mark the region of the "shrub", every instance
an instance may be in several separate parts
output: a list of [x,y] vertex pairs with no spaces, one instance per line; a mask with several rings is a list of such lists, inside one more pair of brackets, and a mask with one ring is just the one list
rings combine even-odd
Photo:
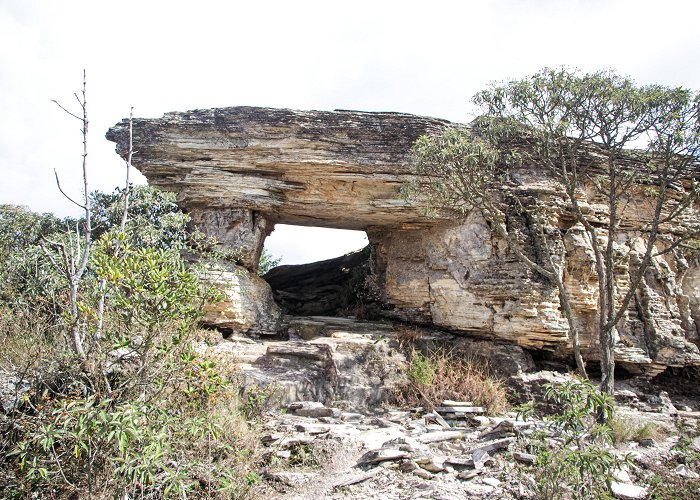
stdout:
[[[131,243],[129,237],[108,230],[95,245],[90,266],[90,279],[85,282],[78,299],[87,355],[85,361],[76,357],[66,340],[71,325],[61,316],[51,316],[17,304],[0,304],[0,366],[3,372],[31,383],[31,390],[6,418],[0,418],[2,437],[0,465],[0,491],[3,497],[56,497],[109,496],[238,498],[247,495],[256,482],[257,452],[238,397],[239,376],[234,365],[202,353],[195,327],[204,302],[218,299],[218,292],[201,287],[193,268],[182,260],[178,251],[166,245],[149,247]],[[94,334],[100,294],[104,293],[104,322],[100,337]]]
[[[537,434],[528,444],[529,450],[538,456],[533,469],[536,483],[538,498],[547,499],[573,498],[581,499],[610,497],[610,486],[614,472],[630,460],[628,456],[620,458],[611,450],[612,432],[608,425],[598,423],[599,416],[609,422],[613,417],[614,401],[609,394],[599,392],[588,380],[576,380],[557,385],[547,385],[544,396],[559,407],[558,412],[546,418],[549,430]],[[519,409],[519,416],[527,419],[534,406],[530,404]]]
[[113,362],[106,374],[107,381],[99,385],[97,375],[83,372],[68,363],[71,372],[59,371],[62,367],[53,362],[35,368],[44,380],[43,389],[35,383],[30,397],[3,422],[3,475],[0,479],[0,490],[7,498],[15,494],[28,497],[32,495],[68,497],[78,495],[108,496],[209,497],[231,498],[245,496],[252,486],[245,479],[258,457],[248,425],[241,415],[236,367],[195,351],[189,338],[163,323],[163,329],[153,337],[151,350],[142,353],[151,360],[146,366],[128,357]]
[[264,247],[260,256],[257,274],[261,276],[265,275],[269,271],[274,268],[278,266],[282,260],[282,257],[275,257]]

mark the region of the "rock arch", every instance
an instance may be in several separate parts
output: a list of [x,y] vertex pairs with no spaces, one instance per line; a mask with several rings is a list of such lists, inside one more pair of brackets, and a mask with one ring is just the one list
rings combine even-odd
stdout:
[[[509,255],[504,242],[493,237],[484,221],[475,213],[460,221],[428,218],[420,207],[401,199],[399,188],[412,172],[410,147],[420,135],[439,131],[454,124],[444,120],[399,113],[302,111],[247,107],[167,113],[160,119],[134,119],[134,164],[154,186],[177,193],[180,205],[191,214],[193,224],[228,247],[242,249],[244,272],[239,269],[238,286],[252,290],[245,299],[232,297],[229,307],[239,307],[237,319],[229,324],[242,330],[263,333],[275,330],[280,314],[265,283],[254,275],[264,239],[277,223],[365,230],[369,239],[373,278],[378,285],[383,316],[434,325],[454,331],[511,342],[532,349],[543,349],[566,355],[570,349],[566,322],[560,312],[557,292]],[[665,273],[650,276],[640,289],[640,298],[620,329],[621,340],[616,351],[618,363],[655,373],[667,366],[699,364],[695,313],[700,310],[699,298],[682,290],[696,290],[695,284],[685,283],[673,261]],[[562,231],[561,252],[566,264],[575,311],[582,326],[582,341],[590,359],[595,357],[595,289],[586,270],[587,243],[575,228],[560,219],[563,203],[557,188],[543,172],[533,167],[518,174],[523,184],[547,202],[548,220]],[[128,123],[126,119],[109,130],[106,138],[117,143],[117,153],[126,155]],[[632,242],[640,227],[630,227],[627,241]],[[606,209],[594,200],[587,200],[596,212]],[[698,276],[695,270],[684,275]]]

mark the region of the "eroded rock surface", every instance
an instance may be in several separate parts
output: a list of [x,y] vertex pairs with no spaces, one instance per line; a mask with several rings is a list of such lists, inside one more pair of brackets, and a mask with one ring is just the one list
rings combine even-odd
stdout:
[[262,338],[255,340],[236,334],[212,348],[215,352],[228,354],[236,357],[247,385],[274,385],[279,391],[280,401],[287,402],[311,400],[329,404],[340,399],[354,408],[367,410],[391,403],[396,395],[395,390],[407,381],[408,363],[406,353],[409,345],[426,352],[446,350],[469,359],[479,359],[488,364],[496,374],[503,377],[517,375],[534,369],[533,360],[527,352],[516,345],[471,339],[434,329],[421,328],[410,330],[411,335],[406,337],[406,325],[387,321],[361,321],[351,318],[312,316],[283,316],[280,331],[288,340]]
[[[191,215],[194,224],[229,248],[241,250],[241,265],[254,274],[264,239],[278,223],[366,230],[370,243],[369,275],[365,284],[379,299],[383,316],[442,327],[450,330],[568,356],[571,350],[567,324],[560,310],[558,291],[515,259],[504,241],[494,237],[484,219],[474,212],[458,222],[427,217],[421,207],[403,200],[399,189],[412,172],[410,148],[417,137],[454,125],[442,120],[396,113],[326,112],[240,107],[165,114],[164,118],[134,120],[134,164],[154,186],[177,192],[180,203]],[[629,370],[655,374],[670,366],[700,365],[698,342],[700,272],[696,261],[676,251],[656,257],[618,329],[617,362]],[[505,188],[522,191],[542,208],[547,233],[561,237],[554,249],[564,264],[564,277],[581,333],[584,358],[597,360],[597,289],[590,242],[585,233],[568,214],[560,187],[534,164],[515,172],[516,185]],[[616,248],[620,256],[616,283],[623,294],[629,285],[630,273],[640,261],[645,224],[650,213],[641,194],[629,204]],[[607,218],[606,202],[585,186],[578,201],[596,225]],[[513,209],[508,221],[531,246],[531,254],[538,254],[529,222]],[[127,124],[125,120],[107,132],[123,156],[126,150]],[[580,161],[595,163],[598,158],[592,145]],[[263,319],[265,313],[257,310],[247,323]],[[244,302],[255,295],[242,293],[235,301]],[[313,311],[313,304],[299,308],[302,313]]]
[[223,293],[223,299],[215,304],[207,304],[204,309],[205,314],[203,321],[209,325],[216,327],[226,334],[237,332],[255,335],[276,335],[280,327],[282,313],[274,300],[272,292],[266,282],[255,274],[240,266],[228,263],[221,263],[210,268],[199,277],[203,280],[218,287]]

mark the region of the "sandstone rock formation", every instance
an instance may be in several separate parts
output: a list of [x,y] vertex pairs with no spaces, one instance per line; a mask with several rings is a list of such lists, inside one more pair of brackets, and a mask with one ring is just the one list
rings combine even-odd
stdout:
[[224,333],[229,334],[235,331],[252,335],[261,335],[276,333],[280,326],[281,320],[281,311],[273,299],[272,291],[263,280],[254,273],[250,273],[244,268],[233,264],[221,263],[217,266],[210,268],[200,276],[206,282],[219,287],[224,296],[220,302],[206,305],[204,320],[208,325],[220,328]]
[[[401,199],[400,187],[413,171],[409,149],[417,137],[452,125],[446,121],[398,113],[324,112],[238,107],[165,114],[163,118],[134,120],[134,164],[154,186],[177,192],[180,205],[190,213],[194,224],[229,248],[241,248],[241,265],[254,274],[265,238],[278,223],[366,230],[370,243],[366,286],[373,289],[384,317],[428,324],[486,339],[496,339],[565,356],[571,352],[567,324],[559,308],[558,292],[517,260],[476,212],[460,221],[427,217],[421,207]],[[616,354],[620,366],[653,374],[667,367],[700,364],[697,341],[700,321],[700,273],[697,262],[677,252],[655,258],[621,327]],[[597,290],[590,243],[582,229],[567,215],[561,189],[534,164],[517,172],[519,187],[543,203],[549,230],[562,235],[558,253],[565,264],[565,278],[580,327],[585,356],[592,361],[597,355]],[[623,258],[619,264],[618,284],[623,292],[629,281],[629,271],[638,261],[646,211],[638,202],[617,244]],[[588,207],[592,221],[606,218],[605,201],[582,189],[579,203]],[[117,151],[124,156],[127,142],[127,121],[120,122],[106,136],[117,144]],[[531,237],[528,222],[514,213],[511,219],[526,240]],[[266,284],[251,280],[250,288],[266,288]],[[591,148],[589,161],[596,162],[595,149]],[[276,321],[267,321],[265,328],[270,329]]]

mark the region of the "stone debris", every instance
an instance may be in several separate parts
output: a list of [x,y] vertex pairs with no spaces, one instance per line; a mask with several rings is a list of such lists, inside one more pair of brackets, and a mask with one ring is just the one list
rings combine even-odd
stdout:
[[643,447],[652,448],[657,446],[656,442],[651,438],[643,438],[638,441],[638,444]]
[[22,380],[10,374],[0,370],[0,407],[2,412],[10,414],[20,403],[25,395],[30,391],[31,387],[30,383],[26,380]]
[[490,425],[491,421],[492,420],[488,417],[480,415],[475,415],[471,417],[470,416],[469,423],[478,427],[486,427]]
[[422,443],[433,443],[443,441],[461,439],[465,437],[465,433],[461,431],[438,431],[436,432],[430,432],[419,436],[418,440]]
[[455,414],[461,415],[469,413],[474,413],[478,414],[485,413],[485,408],[478,406],[442,406],[436,408],[436,411],[441,414],[447,416],[451,416]]
[[512,454],[514,459],[519,462],[530,465],[534,465],[536,461],[536,455],[520,452],[513,452]]
[[501,481],[495,478],[489,477],[487,477],[482,479],[483,483],[493,487],[498,487],[501,483]]
[[342,410],[335,408],[328,408],[323,405],[323,403],[310,401],[305,401],[301,402],[291,403],[286,406],[288,410],[299,416],[312,417],[312,418],[327,417],[340,418],[342,414]]
[[697,473],[691,470],[689,470],[685,464],[680,464],[676,467],[675,471],[677,475],[691,479],[697,479],[700,475]]
[[476,477],[484,472],[483,469],[475,469],[477,470],[472,470],[460,472],[457,477],[462,480],[466,481],[470,481],[472,479]]
[[434,478],[434,474],[422,468],[416,468],[412,473],[417,476],[423,479],[430,480]]
[[[266,421],[261,441],[269,450],[269,457],[275,457],[266,476],[270,487],[284,494],[278,498],[386,498],[390,499],[417,498],[478,498],[497,499],[536,498],[538,493],[533,469],[524,466],[515,475],[513,468],[519,465],[535,466],[538,458],[519,445],[541,433],[545,443],[560,446],[562,441],[544,420],[523,421],[514,413],[499,417],[472,414],[462,420],[457,428],[434,409],[418,408],[367,411],[363,412],[332,399],[332,406],[314,401],[302,401],[287,405],[286,412]],[[620,499],[643,499],[650,495],[638,468],[614,470],[611,495]],[[666,439],[658,443],[627,443],[627,448],[617,450],[619,457],[627,453],[636,464],[649,463],[651,457],[677,458],[679,451],[668,451],[669,444]],[[681,464],[674,473],[688,481],[698,477],[693,467]],[[278,467],[319,467],[325,472],[315,476],[305,470],[279,471]],[[444,402],[439,408],[465,408],[467,402]],[[313,456],[315,461],[300,465],[300,457]],[[626,413],[624,418],[637,418]],[[335,417],[310,415],[340,415]]]
[[434,421],[444,429],[448,429],[451,427],[439,413],[435,412],[430,412],[432,413],[427,413],[424,417],[427,423],[428,422]]
[[317,434],[322,434],[326,433],[330,431],[330,426],[328,425],[299,424],[296,425],[296,431],[303,432],[314,435]]
[[402,459],[407,457],[408,453],[400,450],[392,449],[388,449],[380,448],[382,449],[368,451],[365,455],[362,456],[358,462],[358,465],[367,465],[376,464],[385,461],[392,461]]
[[479,436],[482,439],[493,439],[511,436],[515,434],[515,423],[511,421],[507,420],[503,420],[493,427],[485,429]]
[[442,459],[435,456],[424,456],[415,460],[416,464],[420,466],[423,469],[433,473],[445,472],[444,462],[444,458]]
[[360,413],[344,412],[342,413],[341,414],[340,419],[346,422],[360,422],[365,418],[363,414]]
[[612,481],[611,486],[612,492],[614,497],[621,500],[635,500],[647,498],[648,492],[647,488],[642,487],[627,483]]
[[379,468],[375,468],[363,473],[358,474],[335,485],[333,489],[338,489],[363,482],[373,477],[378,474],[382,470]]
[[487,450],[481,449],[477,449],[472,452],[472,458],[475,469],[480,470],[484,468],[486,464],[491,458]]
[[[326,446],[335,441],[342,447],[355,440],[360,442],[356,457],[350,465],[350,471],[332,478],[331,491],[338,491],[370,480],[376,481],[382,471],[392,471],[408,481],[411,490],[422,489],[421,484],[439,484],[435,481],[440,477],[440,492],[444,489],[444,482],[454,489],[453,493],[433,496],[439,498],[479,495],[487,491],[493,493],[499,489],[500,481],[490,476],[487,481],[467,487],[466,483],[479,475],[492,470],[498,454],[509,447],[516,437],[510,436],[499,439],[488,439],[505,429],[512,433],[519,425],[512,419],[498,419],[496,423],[481,433],[463,419],[463,429],[452,428],[438,412],[419,408],[408,410],[386,411],[368,415],[343,411],[341,416],[350,415],[344,419],[329,417],[336,409],[314,401],[301,401],[287,405],[287,413],[267,422],[269,432],[263,435],[261,440],[277,458],[291,460],[294,456],[295,446]],[[301,472],[283,472],[269,471],[265,477],[279,484],[295,488],[313,484],[314,476]],[[464,402],[451,402],[450,409],[467,407]],[[429,481],[414,484],[409,481]]]
[[506,449],[510,444],[515,442],[516,438],[512,437],[500,439],[481,446],[470,449],[467,453],[473,455],[478,452],[489,452],[499,450]]

